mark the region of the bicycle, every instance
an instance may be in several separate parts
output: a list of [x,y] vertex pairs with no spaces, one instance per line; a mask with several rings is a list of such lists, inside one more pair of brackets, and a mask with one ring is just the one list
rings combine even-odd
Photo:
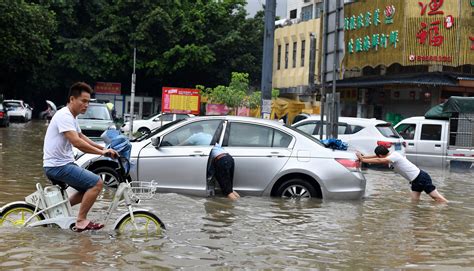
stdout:
[[[76,217],[72,215],[72,208],[70,204],[66,190],[67,184],[54,180],[50,180],[52,184],[47,186],[43,189],[40,183],[36,183],[36,191],[25,198],[25,201],[18,201],[7,204],[0,208],[0,227],[9,226],[20,227],[55,226],[60,228],[73,230],[76,221]],[[148,233],[155,233],[159,234],[165,227],[164,223],[153,213],[144,209],[134,209],[133,205],[138,203],[143,199],[150,199],[155,194],[156,188],[156,181],[147,182],[135,181],[129,182],[126,176],[128,176],[122,161],[123,157],[118,157],[120,183],[114,195],[105,217],[104,225],[107,225],[112,214],[123,202],[129,211],[117,218],[113,226],[114,229],[120,232],[137,231],[144,231]]]

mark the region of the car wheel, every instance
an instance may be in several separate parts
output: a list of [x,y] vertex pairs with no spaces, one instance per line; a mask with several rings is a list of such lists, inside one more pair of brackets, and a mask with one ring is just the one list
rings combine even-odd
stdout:
[[99,175],[102,180],[103,181],[105,186],[113,188],[117,188],[118,187],[120,178],[117,172],[113,169],[109,167],[99,167],[91,171],[98,175]]
[[151,131],[149,129],[145,127],[142,127],[138,129],[138,132],[144,135],[149,134]]
[[277,192],[277,196],[284,198],[291,198],[295,199],[306,198],[318,197],[316,190],[312,184],[307,181],[303,179],[291,179],[286,181],[278,188]]

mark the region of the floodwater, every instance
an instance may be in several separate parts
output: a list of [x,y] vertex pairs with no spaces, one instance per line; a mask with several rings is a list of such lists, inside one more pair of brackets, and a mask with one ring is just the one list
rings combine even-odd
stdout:
[[[366,198],[356,201],[296,201],[271,198],[245,197],[234,203],[222,198],[199,198],[173,194],[159,194],[140,205],[156,213],[167,226],[167,231],[160,236],[135,236],[121,235],[108,229],[97,232],[75,233],[71,231],[49,228],[10,229],[0,228],[0,269],[44,268],[49,269],[123,269],[127,270],[168,268],[199,269],[335,269],[352,270],[356,269],[451,270],[472,270],[474,265],[474,179],[471,173],[452,173],[438,169],[427,169],[439,189],[451,202],[446,205],[435,204],[424,194],[420,203],[412,203],[409,198],[410,192],[406,181],[389,171],[365,170],[368,182]],[[13,124],[8,128],[0,128],[0,205],[20,199],[34,191],[35,182],[44,181],[41,165],[43,135],[46,127],[43,122],[35,121],[25,124]],[[94,207],[92,217],[99,218],[108,203],[101,201]]]

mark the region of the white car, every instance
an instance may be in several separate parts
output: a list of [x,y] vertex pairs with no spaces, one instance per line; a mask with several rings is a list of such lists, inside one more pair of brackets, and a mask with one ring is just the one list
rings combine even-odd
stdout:
[[[344,142],[348,143],[348,149],[354,151],[358,151],[364,154],[374,154],[374,149],[379,145],[384,145],[391,151],[396,151],[403,155],[405,155],[406,144],[403,138],[397,133],[389,122],[378,120],[374,118],[370,119],[365,118],[343,117],[339,117],[338,130],[338,138]],[[321,117],[318,115],[312,115],[292,125],[294,127],[319,139],[320,137]],[[323,125],[323,139],[325,138],[326,130],[326,125]]]
[[32,118],[32,108],[27,104],[22,101],[24,100],[4,100],[3,103],[5,107],[6,107],[8,111],[8,115],[10,120],[18,120],[22,122],[27,122],[31,120]]
[[[166,124],[175,120],[184,119],[195,116],[191,114],[157,114],[147,119],[139,120],[133,120],[133,133],[149,134],[153,130],[160,127],[165,124]],[[126,133],[130,133],[130,122],[128,121],[123,124],[121,128],[121,132]]]

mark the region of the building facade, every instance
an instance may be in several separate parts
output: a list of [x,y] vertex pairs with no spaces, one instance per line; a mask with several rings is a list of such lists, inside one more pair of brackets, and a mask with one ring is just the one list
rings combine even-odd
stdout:
[[[396,115],[398,119],[418,115],[423,115],[429,108],[442,102],[451,96],[474,96],[474,0],[359,0],[357,1],[345,1],[344,14],[344,46],[345,53],[341,69],[342,79],[338,80],[336,86],[341,98],[341,116],[373,117],[390,120]],[[321,34],[322,27],[319,16],[315,16],[316,10],[322,10],[322,1],[295,0],[288,2],[288,14],[291,24],[276,29],[275,34],[273,85],[286,97],[307,97],[309,93],[318,93]],[[309,37],[311,33],[317,37],[316,56],[313,78],[316,88],[310,89],[310,70],[307,64],[309,59]]]
[[456,0],[422,0],[418,1],[406,0],[370,0],[358,1],[344,8],[345,55],[343,63],[344,79],[337,82],[338,91],[341,92],[341,115],[389,119],[396,115],[399,119],[423,114],[431,107],[443,102],[451,96],[474,96],[474,37],[474,1]]

